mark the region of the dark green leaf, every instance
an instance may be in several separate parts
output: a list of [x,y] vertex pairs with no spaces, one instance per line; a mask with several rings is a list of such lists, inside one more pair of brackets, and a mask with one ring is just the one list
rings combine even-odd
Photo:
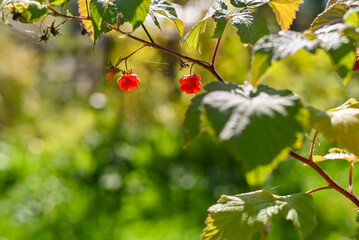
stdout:
[[256,89],[252,89],[248,94],[248,86],[237,86],[237,89],[226,91],[220,90],[209,92],[203,99],[203,105],[205,109],[205,113],[217,137],[222,140],[229,141],[234,145],[243,164],[247,170],[253,169],[259,165],[264,165],[268,164],[284,149],[292,145],[297,140],[297,133],[303,131],[302,122],[298,119],[302,105],[299,99],[289,91],[280,91],[262,86]]
[[28,8],[28,11],[24,13],[24,16],[26,16],[26,23],[32,23],[37,21],[47,13],[47,9],[44,7],[40,7],[36,4],[30,4]]
[[230,1],[233,6],[240,8],[254,8],[259,7],[268,3],[271,0],[232,0]]
[[320,42],[320,47],[324,48],[327,52],[331,58],[335,69],[341,78],[343,78],[344,82],[348,82],[350,80],[352,73],[352,69],[356,60],[356,51],[354,43],[352,40],[343,35],[339,32],[334,31],[334,32],[325,33],[317,35]]
[[235,12],[231,14],[231,21],[234,26],[238,29],[237,34],[240,36],[242,43],[246,44],[250,44],[252,45],[256,43],[259,39],[265,35],[269,34],[269,31],[266,24],[266,20],[258,14],[254,13],[249,10],[244,9]]
[[214,32],[216,33],[212,36],[214,37],[218,37],[222,35],[223,34],[224,26],[225,26],[224,22],[224,18],[228,18],[229,11],[227,5],[221,1],[217,0],[215,0],[213,4],[210,7],[206,15],[202,20],[195,24],[186,36],[185,41],[189,47],[193,47],[199,51],[199,48],[200,34],[204,32],[205,30],[206,23],[208,19],[213,18],[217,24],[218,25],[216,25],[219,29]]
[[284,196],[278,196],[264,190],[241,194],[233,196],[223,195],[219,201],[208,209],[209,214],[206,220],[207,227],[204,229],[204,233],[201,237],[202,240],[249,240],[254,233],[261,230],[265,225],[269,224],[273,216],[281,216],[286,220],[291,221],[295,228],[300,239],[304,239],[307,235],[313,231],[316,225],[316,212],[312,198],[309,194],[301,193]]
[[135,29],[141,25],[145,19],[149,11],[149,7],[151,2],[151,0],[116,0],[116,4],[118,8],[118,10],[122,13],[125,20],[129,22],[130,22],[133,27],[133,29]]
[[101,30],[102,24],[101,26],[102,22],[103,16],[108,6],[109,2],[106,0],[91,0],[89,7],[91,18],[92,16],[92,20],[94,28],[97,28],[97,30]]
[[183,23],[177,16],[176,10],[175,9],[172,3],[162,0],[153,0],[150,6],[150,13],[153,20],[156,25],[156,26],[160,28],[160,25],[157,19],[156,14],[164,16],[168,18],[174,22],[180,34],[181,38],[183,37],[184,28],[184,24]]
[[318,41],[316,40],[312,41],[310,40],[300,33],[292,31],[282,31],[277,34],[273,34],[265,37],[261,39],[253,46],[252,55],[252,80],[254,85],[257,85],[260,78],[271,65],[273,61],[276,61],[282,59],[287,56],[295,53],[299,50],[303,48],[311,52],[314,52],[318,45]]

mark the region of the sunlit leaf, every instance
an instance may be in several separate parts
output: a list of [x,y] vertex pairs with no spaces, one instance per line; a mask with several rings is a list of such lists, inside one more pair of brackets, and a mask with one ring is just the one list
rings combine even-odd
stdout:
[[224,2],[217,0],[215,0],[211,6],[210,7],[205,17],[193,26],[192,28],[186,36],[185,38],[185,42],[186,42],[188,46],[196,49],[200,51],[199,49],[200,35],[205,31],[206,23],[212,17],[215,21],[220,22],[219,26],[217,23],[217,26],[221,28],[218,33],[217,31],[214,36],[217,37],[223,33],[224,26],[223,25],[223,18],[227,17],[228,18],[229,11],[227,6]]
[[[86,0],[77,0],[78,5],[78,9],[80,16],[84,17],[88,17],[89,7]],[[83,25],[86,29],[89,34],[90,37],[93,42],[94,42],[94,30],[92,22],[93,21],[81,20]]]
[[252,235],[256,232],[260,231],[263,227],[271,222],[273,216],[281,216],[286,220],[291,221],[295,228],[300,239],[303,239],[314,230],[317,222],[316,217],[316,212],[312,198],[309,194],[301,193],[291,195],[283,196],[274,195],[266,190],[261,190],[259,191],[245,193],[233,196],[223,195],[219,201],[208,209],[209,214],[206,220],[207,225],[201,238],[203,240],[250,240]]
[[46,7],[40,4],[39,2],[30,0],[6,0],[1,2],[0,6],[0,10],[2,9],[6,9],[15,10],[19,15],[18,21],[22,22],[23,23],[32,23],[37,21],[47,13],[47,11]]
[[287,56],[295,53],[299,50],[303,48],[311,52],[315,51],[318,45],[318,41],[314,40],[315,41],[310,40],[300,33],[292,31],[282,31],[277,34],[273,34],[262,38],[253,46],[252,55],[252,79],[253,85],[257,85],[261,77],[271,65],[273,61],[277,61]]
[[236,7],[241,8],[254,8],[259,7],[266,4],[272,0],[231,0],[231,4]]
[[324,48],[327,52],[331,58],[334,67],[337,72],[346,84],[350,79],[353,71],[352,71],[354,64],[356,60],[356,49],[353,41],[339,32],[335,31],[327,33],[318,34],[318,38],[320,42],[320,47]]
[[296,13],[299,9],[299,5],[304,2],[302,1],[304,0],[272,0],[269,2],[269,6],[271,7],[275,14],[278,22],[281,27],[282,30],[288,30],[293,21],[296,17]]
[[358,28],[359,26],[359,7],[355,7],[357,8],[352,8],[347,11],[344,16],[344,20],[345,24],[352,26],[356,28]]
[[353,161],[355,162],[359,160],[359,158],[353,154],[349,153],[344,150],[337,148],[331,148],[333,149],[329,149],[329,153],[323,156],[317,155],[313,156],[312,160],[315,162],[319,162],[327,160],[346,160],[350,162]]
[[127,21],[130,22],[133,27],[133,29],[135,29],[141,25],[145,19],[149,11],[150,3],[151,5],[151,0],[116,0],[115,2],[119,11],[123,14],[123,18]]
[[359,102],[354,99],[349,99],[346,103],[336,108],[327,111],[327,115],[320,118],[318,118],[318,127],[319,131],[323,133],[328,140],[337,142],[338,145],[347,149],[352,153],[358,156],[359,154],[359,115]]
[[184,24],[177,16],[176,10],[175,9],[172,3],[162,0],[153,0],[150,6],[150,13],[156,25],[156,26],[160,28],[160,25],[157,19],[156,14],[167,17],[167,18],[171,20],[175,23],[178,30],[182,39],[183,35],[184,29]]
[[250,44],[252,45],[256,43],[259,39],[265,35],[269,34],[269,31],[266,24],[266,20],[258,14],[254,13],[249,10],[244,9],[235,12],[231,14],[231,21],[234,26],[238,29],[237,34],[240,36],[242,43],[246,44]]
[[303,131],[303,123],[300,118],[302,105],[299,99],[289,91],[279,91],[262,85],[255,89],[248,83],[243,85],[229,84],[215,82],[207,85],[205,88],[208,92],[196,98],[186,114],[185,124],[184,129],[186,142],[194,138],[199,132],[200,111],[204,114],[215,134],[219,139],[229,142],[238,153],[239,158],[246,170],[250,171],[260,165],[267,165],[283,150],[295,142],[297,138],[297,133]]

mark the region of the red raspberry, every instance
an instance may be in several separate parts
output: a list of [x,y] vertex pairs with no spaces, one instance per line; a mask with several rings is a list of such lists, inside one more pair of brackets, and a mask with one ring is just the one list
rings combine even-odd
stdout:
[[128,71],[130,72],[125,72],[123,76],[117,80],[117,84],[120,86],[121,90],[126,91],[131,91],[136,90],[139,84],[140,84],[140,80],[138,77],[138,75],[132,73],[132,71]]
[[108,70],[106,77],[107,82],[108,81],[110,81],[114,80],[115,75],[119,72],[121,71],[117,68],[111,65],[109,69]]
[[353,71],[359,71],[359,55],[356,60],[355,64],[353,68]]
[[200,81],[200,76],[197,74],[192,74],[194,75],[189,75],[185,76],[179,80],[179,81],[181,85],[180,90],[189,94],[196,93],[198,93],[200,90],[202,85]]

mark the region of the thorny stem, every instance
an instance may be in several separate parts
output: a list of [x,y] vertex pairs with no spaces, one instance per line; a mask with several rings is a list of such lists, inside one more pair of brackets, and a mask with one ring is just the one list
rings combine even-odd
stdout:
[[353,175],[354,161],[351,161],[349,176],[349,192],[353,195],[354,195],[353,186],[352,179]]
[[309,194],[322,190],[329,189],[333,188],[330,186],[327,186],[323,187],[311,190],[306,192],[308,194]]
[[310,151],[309,160],[312,161],[313,154],[316,140],[318,136],[318,131],[316,128],[315,132],[311,146]]
[[330,177],[314,162],[297,154],[290,150],[289,155],[298,160],[308,165],[314,169],[317,172],[326,180],[330,187],[334,189],[343,195],[350,200],[358,207],[359,207],[359,199],[353,194],[343,188],[333,181],[331,177]]
[[[159,50],[175,56],[188,61],[194,63],[210,72],[218,81],[225,82],[221,75],[216,71],[215,66],[207,62],[201,60],[195,59],[175,51],[164,47],[153,42],[149,42],[145,40],[130,34],[120,29],[119,24],[119,15],[117,18],[117,26],[112,25],[105,22],[101,24],[106,27],[116,31],[122,34],[126,35],[130,38],[139,42],[141,42],[148,46],[150,46]],[[49,5],[46,7],[52,11],[52,15],[67,18],[79,20],[91,20],[91,17],[74,16],[60,13],[58,12]]]

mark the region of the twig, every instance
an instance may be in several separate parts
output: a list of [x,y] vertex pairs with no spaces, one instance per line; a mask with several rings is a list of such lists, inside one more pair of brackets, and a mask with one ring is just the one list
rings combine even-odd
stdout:
[[353,195],[354,195],[353,186],[353,184],[352,179],[353,175],[354,161],[351,161],[349,176],[349,192]]
[[215,62],[219,47],[222,37],[222,36],[218,38],[215,48],[215,51],[214,49],[211,65],[214,66],[215,66]]
[[313,154],[316,140],[318,135],[318,131],[316,128],[315,132],[311,146],[310,151],[309,160],[312,161]]
[[91,18],[89,10],[89,7],[88,0],[86,0],[86,8],[88,17]]
[[290,150],[289,155],[298,160],[310,166],[317,172],[326,180],[330,187],[334,189],[343,195],[350,200],[358,207],[359,207],[359,199],[354,195],[340,186],[335,182],[314,162],[297,154]]
[[323,187],[311,190],[306,192],[308,194],[309,194],[322,190],[329,189],[333,188],[330,186],[327,186]]
[[141,25],[144,30],[146,34],[150,40],[152,44],[156,44],[155,43],[151,36],[144,25],[145,24],[141,24]]

